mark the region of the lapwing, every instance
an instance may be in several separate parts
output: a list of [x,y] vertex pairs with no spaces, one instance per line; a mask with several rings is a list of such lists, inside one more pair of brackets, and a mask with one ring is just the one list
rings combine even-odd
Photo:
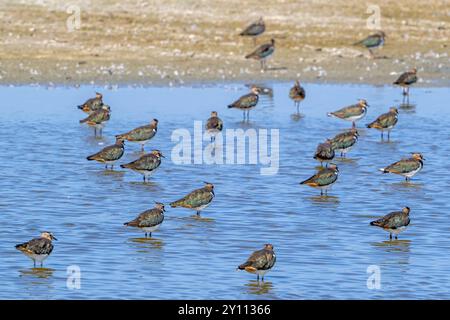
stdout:
[[259,60],[261,64],[261,70],[264,71],[267,69],[266,64],[266,60],[274,53],[275,49],[275,40],[271,38],[271,42],[269,43],[264,44],[260,46],[255,50],[251,53],[245,56],[246,59],[252,59]]
[[397,123],[398,119],[398,109],[392,106],[388,112],[381,115],[375,120],[366,126],[369,128],[374,128],[381,131],[381,139],[383,139],[384,130],[388,132],[388,141],[390,138],[390,133],[393,128]]
[[417,77],[417,70],[418,69],[414,68],[410,71],[404,72],[404,73],[400,75],[400,77],[392,84],[401,86],[403,91],[403,95],[405,96],[409,95],[409,86],[417,82],[418,78]]
[[136,227],[145,232],[145,236],[147,239],[147,234],[151,238],[153,232],[157,230],[160,226],[164,220],[164,216],[165,208],[163,203],[156,202],[156,204],[154,208],[145,211],[139,214],[134,220],[124,223],[125,226]]
[[345,132],[338,134],[333,138],[331,139],[331,143],[333,150],[339,152],[341,157],[345,157],[347,153],[351,150],[358,140],[359,134],[356,128],[353,128]]
[[181,207],[190,209],[196,211],[197,216],[199,216],[201,211],[210,205],[215,195],[214,190],[214,185],[211,183],[205,182],[205,186],[199,189],[193,191],[184,197],[179,200],[170,203],[171,207],[175,208],[176,207]]
[[109,121],[111,111],[109,106],[105,105],[103,105],[100,109],[91,113],[90,113],[88,117],[84,119],[79,121],[81,123],[87,123],[89,126],[94,127],[95,136],[97,136],[97,131],[101,132],[100,133],[100,136],[102,136],[102,131],[105,124],[105,122]]
[[101,93],[96,92],[96,94],[95,98],[91,98],[81,105],[78,106],[78,109],[82,110],[84,112],[89,114],[94,111],[100,110],[103,105],[103,101],[102,99],[103,97]]
[[124,152],[124,140],[116,137],[116,141],[114,145],[107,146],[100,151],[94,154],[87,157],[87,160],[91,161],[94,160],[101,163],[105,163],[105,169],[107,169],[109,164],[111,166],[111,170],[113,170],[114,164],[123,156]]
[[295,80],[295,85],[290,89],[289,96],[294,102],[295,105],[297,109],[297,114],[299,114],[299,108],[300,102],[304,100],[306,95],[305,93],[305,89],[301,86],[299,80]]
[[326,114],[330,117],[335,117],[344,120],[353,122],[352,123],[352,127],[354,128],[356,127],[355,122],[361,119],[366,115],[367,111],[367,107],[369,107],[369,106],[366,100],[362,99],[360,99],[357,104],[352,105],[345,107],[333,112]]
[[273,244],[265,244],[263,249],[253,252],[246,262],[238,266],[238,270],[244,270],[250,273],[257,274],[257,281],[259,281],[261,275],[262,281],[264,281],[264,275],[272,269],[276,262],[276,256],[274,252]]
[[319,144],[317,148],[313,158],[320,162],[322,167],[323,166],[323,162],[328,162],[332,160],[335,156],[335,152],[333,148],[332,149],[332,144],[330,139],[328,139],[323,143]]
[[141,151],[144,152],[144,145],[151,139],[156,135],[157,131],[158,119],[154,119],[147,125],[141,126],[123,134],[116,135],[116,138],[120,138],[134,143],[139,143],[141,146]]
[[[240,98],[228,106],[228,108],[233,108],[238,109],[243,111],[243,120],[244,122],[247,118],[247,121],[249,121],[249,113],[251,109],[255,108],[259,100],[260,89],[255,86],[251,86],[251,91],[250,93],[240,97]],[[246,118],[246,114],[247,112],[247,116]]]
[[138,159],[134,161],[127,164],[122,164],[120,168],[125,168],[130,169],[143,175],[144,183],[148,180],[149,176],[153,174],[156,169],[160,166],[161,162],[161,158],[164,158],[163,154],[158,150],[152,150],[150,153],[143,155]]
[[410,207],[403,207],[402,211],[394,212],[390,213],[383,217],[374,221],[370,222],[370,225],[380,227],[385,231],[389,232],[389,236],[392,241],[392,234],[394,234],[396,239],[398,239],[398,234],[405,230],[410,223],[410,216],[409,218],[410,211]]
[[266,27],[264,21],[262,17],[260,17],[258,21],[251,23],[245,30],[240,33],[240,36],[244,36],[253,38],[253,42],[255,46],[256,44],[256,38],[260,35],[265,32]]
[[338,177],[338,173],[339,171],[337,165],[333,163],[330,163],[327,168],[321,168],[316,174],[304,181],[299,184],[306,184],[311,187],[318,188],[321,190],[321,195],[327,195],[327,190],[337,181]]
[[212,111],[211,113],[211,117],[207,120],[206,124],[206,128],[207,132],[211,135],[211,142],[215,142],[215,136],[222,131],[223,127],[223,123],[222,120],[218,117],[218,113],[216,111]]
[[51,240],[57,240],[51,232],[44,231],[40,235],[40,237],[36,238],[24,243],[16,245],[15,248],[20,251],[28,257],[33,260],[34,266],[36,268],[36,262],[40,263],[41,268],[43,266],[43,262],[52,252],[54,247]]
[[379,31],[375,33],[371,35],[370,35],[362,40],[355,43],[353,44],[356,45],[361,45],[365,47],[369,50],[370,56],[372,58],[374,58],[374,54],[372,50],[376,48],[380,48],[384,45],[386,36],[384,32],[383,31]]
[[411,158],[403,159],[392,164],[384,168],[379,169],[384,173],[391,173],[400,175],[404,176],[406,181],[408,181],[423,168],[424,162],[423,164],[424,159],[421,153],[412,153]]

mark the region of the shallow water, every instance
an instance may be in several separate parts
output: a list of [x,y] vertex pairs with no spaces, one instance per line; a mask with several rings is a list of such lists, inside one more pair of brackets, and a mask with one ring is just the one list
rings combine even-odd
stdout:
[[[0,298],[51,299],[137,298],[150,299],[347,299],[371,298],[394,299],[450,298],[449,249],[448,194],[447,161],[450,137],[448,103],[450,96],[449,88],[412,88],[410,102],[412,107],[400,108],[399,123],[392,133],[390,142],[381,142],[379,133],[362,127],[390,107],[401,103],[401,89],[388,87],[304,84],[308,97],[300,106],[302,116],[296,118],[294,105],[287,96],[290,83],[265,84],[273,90],[273,97],[264,96],[259,106],[250,113],[250,124],[242,124],[242,112],[227,109],[226,105],[249,90],[243,85],[212,86],[187,88],[140,88],[120,87],[113,90],[89,87],[76,88],[1,87],[0,121],[1,147],[0,248],[2,255],[0,266]],[[268,176],[260,175],[260,165],[176,165],[171,160],[171,151],[175,144],[170,138],[173,130],[183,127],[193,132],[194,120],[206,120],[211,110],[217,110],[227,128],[280,129],[280,167],[277,175]],[[145,123],[153,118],[160,120],[158,134],[145,149],[159,148],[167,157],[149,184],[143,184],[140,175],[116,167],[114,172],[105,171],[101,164],[86,161],[86,156],[113,142],[113,136]],[[349,123],[327,117],[325,113],[355,102],[357,98],[366,98],[370,105],[367,117],[358,123],[361,133],[359,141],[346,160],[335,159],[341,172],[328,197],[320,197],[320,191],[298,184],[313,174],[318,164],[312,157],[317,144],[349,127]],[[192,210],[167,208],[165,222],[150,241],[143,239],[143,234],[122,225],[158,201],[168,203],[201,186],[203,181],[214,182],[216,196],[210,207],[203,211],[201,220],[194,218]],[[74,108],[97,90],[104,93],[104,102],[111,106],[112,114],[100,140],[94,138],[92,129],[77,122],[86,115]],[[32,269],[32,261],[14,249],[14,245],[37,236],[41,230],[51,230],[57,238],[54,251],[42,269]],[[234,270],[253,251],[261,248],[264,243],[273,243],[278,261],[263,283],[257,284],[254,275]],[[411,226],[395,241],[388,241],[388,233],[368,225],[373,218],[398,210],[405,206],[411,207]],[[408,184],[401,177],[381,174],[377,169],[405,157],[412,151],[422,152],[426,159],[424,169]],[[81,271],[81,289],[67,288],[67,266],[78,265]],[[367,289],[367,267],[377,265],[381,272],[381,289]],[[128,143],[121,164],[139,156],[139,146]]]

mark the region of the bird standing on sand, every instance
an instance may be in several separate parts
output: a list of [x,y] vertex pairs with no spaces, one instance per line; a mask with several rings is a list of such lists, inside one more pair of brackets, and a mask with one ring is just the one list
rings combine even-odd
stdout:
[[406,229],[410,222],[410,216],[409,218],[410,208],[405,206],[402,211],[389,213],[389,214],[381,218],[371,222],[370,221],[370,225],[380,227],[385,231],[389,232],[389,236],[392,241],[392,234],[394,234],[396,239],[398,239],[398,234]]
[[[247,118],[247,121],[249,121],[249,111],[254,108],[257,104],[259,100],[259,97],[260,91],[256,86],[252,86],[251,91],[252,92],[241,97],[236,101],[229,105],[228,104],[228,108],[235,108],[243,111],[243,120],[244,122]],[[246,114],[247,112],[247,116],[246,118]]]
[[332,149],[332,144],[330,139],[328,139],[323,143],[319,144],[316,150],[315,154],[313,158],[321,162],[321,166],[323,166],[323,162],[327,162],[331,161],[334,157],[335,156],[335,152],[333,148]]
[[372,50],[376,48],[380,48],[384,45],[386,36],[384,32],[383,31],[379,31],[374,34],[370,35],[364,39],[353,44],[356,45],[361,45],[365,47],[369,50],[370,56],[372,58],[374,58],[374,54]]
[[331,144],[334,151],[340,152],[340,157],[345,157],[347,153],[351,150],[358,140],[359,134],[356,128],[353,128],[337,135],[333,138],[331,140]]
[[96,92],[96,94],[95,98],[91,98],[87,100],[84,104],[78,106],[78,109],[82,110],[84,112],[89,114],[94,111],[100,110],[103,105],[102,97],[103,97],[101,93]]
[[205,186],[203,188],[197,189],[193,191],[181,199],[170,203],[171,207],[175,208],[176,207],[181,207],[191,209],[196,211],[197,216],[199,216],[201,211],[210,205],[215,195],[214,190],[214,185],[211,183],[205,182]]
[[413,68],[411,71],[405,72],[394,82],[393,83],[394,85],[398,85],[402,87],[404,97],[405,96],[409,96],[409,86],[417,82],[418,78],[417,77],[417,69]]
[[90,113],[88,117],[84,119],[79,121],[81,123],[87,123],[89,126],[94,127],[94,131],[96,137],[97,135],[97,130],[99,130],[100,134],[100,136],[102,136],[102,132],[104,125],[105,122],[109,121],[110,117],[110,107],[106,105],[103,105],[100,109],[91,113]]
[[330,117],[335,117],[344,120],[353,122],[352,123],[352,127],[354,128],[356,127],[355,122],[363,118],[366,114],[368,105],[366,100],[362,99],[360,99],[357,104],[351,105],[338,110],[327,114]]
[[250,273],[257,274],[257,281],[259,281],[260,275],[264,282],[264,277],[266,273],[270,271],[276,262],[276,256],[274,252],[272,244],[265,244],[263,249],[253,252],[246,262],[238,266],[238,270],[244,270]]
[[325,193],[327,196],[327,190],[337,181],[338,177],[338,173],[339,171],[337,165],[333,163],[330,163],[327,168],[321,168],[316,174],[304,181],[299,184],[305,184],[311,187],[318,188],[321,190],[321,197]]
[[43,265],[43,261],[50,255],[53,250],[52,240],[57,240],[51,232],[44,231],[40,235],[40,237],[31,240],[25,243],[15,245],[15,248],[20,251],[28,257],[33,260],[34,266],[36,268],[36,262],[40,263],[41,268]]
[[398,120],[398,109],[392,106],[388,112],[381,115],[375,120],[366,126],[369,128],[374,128],[381,131],[381,139],[383,139],[383,135],[384,131],[388,131],[388,141],[390,138],[390,133],[393,128],[396,124]]
[[207,132],[211,135],[211,142],[215,142],[215,136],[222,131],[223,127],[223,123],[222,120],[218,117],[218,113],[216,111],[212,111],[211,113],[211,117],[207,120],[206,124],[206,128]]
[[123,134],[116,135],[116,138],[120,138],[131,142],[138,143],[141,145],[141,151],[144,152],[144,145],[151,139],[156,135],[157,131],[158,120],[157,119],[153,119],[148,125],[141,126]]
[[114,164],[123,156],[124,152],[124,140],[116,137],[116,141],[114,145],[107,146],[100,151],[86,158],[90,161],[94,160],[105,164],[105,169],[107,169],[109,164],[111,166],[111,170],[113,170]]
[[127,168],[139,173],[143,175],[144,184],[147,181],[149,176],[154,173],[155,170],[160,166],[161,162],[161,158],[164,158],[163,154],[158,150],[152,150],[151,153],[143,155],[138,159],[130,163],[121,165],[121,168]]
[[411,158],[403,159],[388,166],[379,170],[385,173],[391,173],[400,175],[404,176],[406,181],[408,181],[423,168],[424,162],[423,164],[424,159],[421,153],[412,153]]
[[256,45],[256,38],[263,33],[264,33],[265,29],[265,24],[262,17],[260,17],[258,21],[254,22],[248,26],[245,30],[240,33],[240,36],[245,36],[252,37],[254,45]]
[[275,49],[275,40],[271,38],[271,42],[269,43],[264,44],[258,47],[256,50],[249,54],[244,57],[247,59],[252,59],[259,60],[261,64],[261,71],[265,71],[267,69],[266,64],[266,60],[274,53]]
[[294,102],[297,109],[297,115],[299,112],[299,108],[300,102],[304,100],[305,98],[305,91],[303,87],[300,84],[299,80],[295,80],[295,85],[290,89],[289,96]]
[[125,226],[136,227],[145,232],[145,236],[147,239],[147,233],[151,239],[152,232],[156,231],[160,226],[164,220],[164,216],[165,208],[163,203],[156,202],[156,204],[154,208],[145,211],[138,215],[138,217],[131,221],[124,223]]

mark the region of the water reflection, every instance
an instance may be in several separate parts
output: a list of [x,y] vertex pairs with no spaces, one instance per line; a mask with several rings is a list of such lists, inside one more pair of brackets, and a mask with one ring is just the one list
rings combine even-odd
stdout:
[[148,252],[145,250],[143,251],[142,249],[162,249],[164,245],[164,241],[162,239],[154,238],[155,237],[148,238],[142,237],[140,238],[130,238],[129,241],[133,243],[138,244],[137,248],[139,249],[138,252]]
[[307,199],[314,203],[321,204],[333,204],[338,205],[340,202],[340,200],[338,196],[326,195],[319,195],[315,196],[311,196],[306,198]]
[[300,113],[293,113],[295,114],[291,114],[291,116],[290,116],[293,121],[298,121],[304,118],[305,116],[304,114]]
[[411,240],[402,240],[400,239],[396,240],[392,239],[394,240],[387,240],[379,242],[371,243],[372,246],[376,248],[384,250],[386,252],[401,252],[408,253],[410,252]]
[[53,269],[47,268],[41,267],[43,268],[33,268],[21,270],[19,270],[20,276],[21,277],[28,277],[42,279],[47,279],[53,276],[53,274],[55,270]]
[[247,293],[257,295],[266,295],[270,293],[273,289],[273,283],[269,281],[263,281],[251,280],[245,285],[246,291]]

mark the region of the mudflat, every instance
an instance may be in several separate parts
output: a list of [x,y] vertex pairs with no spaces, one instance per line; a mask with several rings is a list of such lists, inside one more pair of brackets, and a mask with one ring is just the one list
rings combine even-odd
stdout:
[[[420,86],[446,86],[450,84],[450,59],[449,55],[450,11],[446,0],[415,1],[413,6],[409,0],[390,1],[384,0],[376,1],[375,8],[358,0],[312,1],[286,0],[275,1],[161,0],[110,1],[106,0],[61,2],[40,0],[24,0],[16,2],[0,1],[0,84],[106,84],[179,85],[196,83],[257,81],[292,81],[296,79],[309,82],[391,84],[400,73],[417,66]],[[266,21],[266,32],[257,39],[257,45],[268,42],[274,37],[276,44],[275,54],[268,62],[268,70],[261,72],[259,62],[243,58],[255,48],[252,39],[240,37],[239,33],[250,23],[261,17]],[[375,52],[377,58],[370,59],[367,49],[352,45],[379,28],[387,34],[385,46]],[[379,9],[379,25],[371,24]],[[80,20],[75,19],[78,11]]]

